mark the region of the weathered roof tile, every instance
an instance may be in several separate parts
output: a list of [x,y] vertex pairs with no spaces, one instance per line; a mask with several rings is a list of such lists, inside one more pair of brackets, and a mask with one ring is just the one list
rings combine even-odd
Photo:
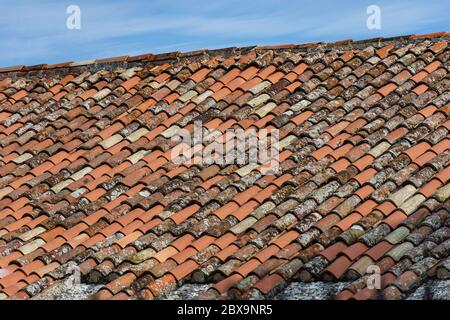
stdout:
[[[0,69],[0,97],[5,105],[0,115],[0,267],[17,269],[13,277],[0,279],[0,298],[33,297],[52,284],[45,281],[49,277],[65,280],[67,264],[80,266],[84,275],[94,282],[107,282],[94,298],[130,299],[141,298],[152,299],[187,281],[219,281],[203,298],[271,298],[293,280],[332,280],[349,279],[354,282],[337,297],[374,298],[364,281],[368,266],[377,265],[382,269],[383,293],[387,298],[403,298],[431,273],[447,276],[448,251],[450,130],[446,60],[450,50],[445,36],[438,35],[391,41],[379,39],[374,42],[325,44],[325,52],[316,45],[223,49],[226,58],[212,56],[213,51],[96,60],[98,72],[87,71],[91,61],[45,69],[47,76],[37,79],[32,74],[45,66]],[[173,151],[179,143],[173,139],[185,130],[193,133],[195,121],[203,121],[207,130],[225,133],[230,129],[278,129],[278,161],[273,172],[269,161],[226,163],[174,163]],[[187,150],[201,156],[207,144],[202,141],[202,147],[188,143]]]

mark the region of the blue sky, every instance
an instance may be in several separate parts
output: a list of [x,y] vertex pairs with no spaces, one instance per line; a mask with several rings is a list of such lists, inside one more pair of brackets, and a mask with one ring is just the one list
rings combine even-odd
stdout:
[[[363,39],[381,36],[385,37],[408,34],[419,34],[440,31],[450,31],[450,1],[426,1],[412,0],[370,1],[362,0],[348,1],[316,0],[310,1],[288,0],[261,0],[257,1],[235,0],[131,0],[125,1],[111,0],[107,1],[85,0],[14,0],[0,0],[0,66],[44,64],[147,53],[155,53],[236,46],[300,43],[349,39]],[[373,4],[381,8],[381,30],[370,30],[366,27],[367,7]],[[81,10],[81,30],[71,30],[66,27],[67,15],[66,10],[69,5],[78,5]]]

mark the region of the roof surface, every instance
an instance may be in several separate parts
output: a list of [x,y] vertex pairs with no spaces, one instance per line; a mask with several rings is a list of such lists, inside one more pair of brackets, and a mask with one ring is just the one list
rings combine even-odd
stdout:
[[[246,299],[273,298],[293,281],[352,281],[335,297],[339,299],[404,298],[428,279],[450,277],[450,150],[449,33],[335,43],[243,48],[124,57],[91,62],[0,68],[0,298],[24,299],[32,297],[80,272],[82,283],[105,284],[91,299],[153,299],[185,283],[215,283],[199,299]],[[200,120],[209,128],[278,128],[280,135],[280,172],[262,175],[262,165],[179,165],[171,161],[172,137],[179,128],[192,129],[194,120]],[[380,290],[366,287],[374,265],[382,273]]]

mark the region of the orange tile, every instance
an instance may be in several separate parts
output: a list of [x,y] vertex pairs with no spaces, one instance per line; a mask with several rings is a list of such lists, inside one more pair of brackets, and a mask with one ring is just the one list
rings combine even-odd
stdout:
[[335,226],[339,228],[343,231],[347,230],[348,229],[354,224],[358,222],[362,217],[360,214],[356,213],[353,213],[349,215],[342,220],[338,222]]
[[397,88],[397,85],[392,83],[389,83],[378,90],[378,92],[384,96],[386,96]]
[[224,293],[225,292],[234,285],[236,284],[244,278],[242,276],[238,274],[235,274],[231,276],[226,278],[219,282],[213,285],[212,288],[216,290],[220,293]]
[[230,215],[232,215],[238,219],[240,221],[241,221],[247,217],[259,204],[257,201],[251,200],[249,201],[243,205],[238,209],[232,212]]
[[268,294],[269,292],[283,281],[283,279],[280,275],[276,274],[272,274],[268,276],[267,276],[259,281],[255,286],[255,288],[259,290],[264,294]]
[[423,93],[428,90],[428,86],[424,84],[420,84],[420,85],[416,87],[416,88],[412,91],[418,95],[422,94]]
[[319,254],[321,255],[327,259],[329,261],[333,261],[340,252],[341,252],[348,247],[347,246],[344,242],[340,241],[330,246]]
[[171,216],[170,219],[174,221],[176,224],[180,224],[181,222],[185,220],[196,212],[200,209],[200,206],[196,204],[190,206]]
[[183,279],[193,272],[198,266],[198,265],[195,261],[191,260],[187,260],[187,261],[179,265],[170,271],[171,274],[175,277],[177,281],[179,281]]
[[389,53],[395,47],[391,44],[389,44],[376,51],[376,53],[379,57],[383,59],[383,58],[387,57]]
[[291,120],[294,124],[298,126],[305,122],[309,117],[313,115],[313,112],[309,111],[304,111],[295,117]]
[[402,212],[400,210],[396,210],[396,211],[390,214],[387,218],[383,220],[383,224],[384,223],[390,226],[392,230],[396,229],[400,223],[401,223],[406,220],[407,216]]
[[333,277],[334,279],[339,280],[344,274],[353,262],[346,256],[340,256],[331,264],[326,268],[324,272],[327,273]]

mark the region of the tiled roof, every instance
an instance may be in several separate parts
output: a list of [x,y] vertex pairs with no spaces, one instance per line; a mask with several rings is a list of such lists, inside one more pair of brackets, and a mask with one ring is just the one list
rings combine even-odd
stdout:
[[[337,295],[337,299],[403,298],[429,278],[448,278],[450,273],[450,148],[449,33],[431,35],[272,47],[256,47],[112,58],[92,62],[0,68],[0,298],[28,299],[68,277],[78,265],[83,283],[105,284],[92,299],[153,299],[186,282],[216,283],[198,298],[227,299],[272,298],[293,281],[354,281]],[[195,119],[222,131],[234,127],[278,128],[280,133],[280,173],[263,175],[259,166],[221,165],[177,165],[171,161],[170,152],[175,145],[170,138],[178,128],[191,128]],[[381,290],[368,289],[369,266],[377,266],[381,273]]]

